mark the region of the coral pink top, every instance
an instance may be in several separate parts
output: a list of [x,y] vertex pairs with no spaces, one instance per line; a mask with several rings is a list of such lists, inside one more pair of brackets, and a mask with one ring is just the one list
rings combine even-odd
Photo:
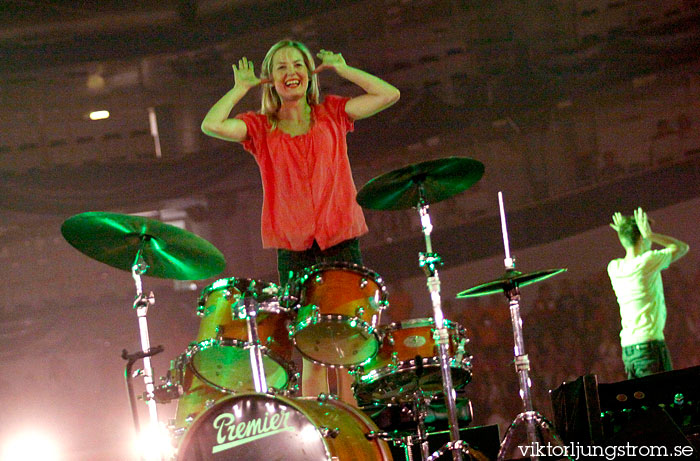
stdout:
[[259,167],[263,188],[263,201],[261,221],[261,234],[264,248],[278,248],[300,251],[310,248],[315,239],[322,250],[348,239],[358,237],[368,231],[362,210],[355,200],[357,191],[353,180],[347,153],[346,134],[354,129],[354,124],[345,111],[345,105],[349,98],[329,95],[321,104],[313,106],[311,114],[312,126],[306,134],[292,136],[278,129],[273,130],[266,116],[258,113],[248,112],[235,116],[246,123],[248,136],[242,144],[245,149],[253,155]]

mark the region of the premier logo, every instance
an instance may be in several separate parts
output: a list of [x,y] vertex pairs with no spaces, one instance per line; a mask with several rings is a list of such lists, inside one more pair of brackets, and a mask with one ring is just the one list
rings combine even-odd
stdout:
[[216,418],[213,422],[213,426],[217,431],[217,445],[212,447],[212,454],[218,453],[260,439],[278,434],[287,431],[295,431],[294,426],[288,426],[289,412],[285,410],[271,414],[266,413],[264,418],[257,418],[246,421],[244,420],[236,422],[235,417],[232,413],[223,413]]

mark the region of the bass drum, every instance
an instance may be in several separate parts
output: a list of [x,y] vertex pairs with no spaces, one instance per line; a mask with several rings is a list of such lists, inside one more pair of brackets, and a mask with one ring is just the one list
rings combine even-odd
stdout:
[[178,449],[177,461],[231,461],[235,460],[298,461],[320,460],[335,461],[379,461],[392,459],[391,453],[386,442],[377,438],[370,440],[365,435],[379,430],[369,417],[349,405],[332,398],[299,397],[295,398],[255,393],[231,396],[218,402],[195,420],[190,429],[186,432]]

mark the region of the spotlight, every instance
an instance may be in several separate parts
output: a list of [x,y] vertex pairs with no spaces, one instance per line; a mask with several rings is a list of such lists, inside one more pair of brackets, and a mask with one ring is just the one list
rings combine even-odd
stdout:
[[2,449],[0,453],[0,461],[60,461],[62,458],[59,453],[59,448],[58,443],[45,432],[39,431],[26,431],[18,434],[4,441]]
[[150,425],[146,428],[142,429],[141,433],[137,435],[134,444],[134,450],[136,455],[145,460],[150,461],[159,461],[163,459],[171,459],[174,454],[174,447],[170,433],[167,428],[160,424],[156,427]]

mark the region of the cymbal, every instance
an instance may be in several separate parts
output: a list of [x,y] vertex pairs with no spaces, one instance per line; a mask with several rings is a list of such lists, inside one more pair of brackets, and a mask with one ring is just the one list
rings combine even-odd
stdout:
[[484,166],[481,162],[469,158],[457,157],[448,157],[442,159],[432,160],[406,166],[381,175],[370,180],[363,186],[357,195],[357,202],[364,208],[380,210],[393,210],[408,209],[420,205],[421,194],[420,189],[422,185],[426,203],[435,203],[448,198],[469,188],[483,176]]
[[501,293],[513,286],[522,287],[544,280],[567,270],[566,268],[553,269],[545,270],[524,274],[515,270],[507,270],[505,274],[500,278],[466,290],[457,294],[456,298],[466,298],[482,296]]
[[215,276],[225,269],[225,259],[221,252],[210,243],[195,234],[171,225],[145,217],[104,212],[87,212],[72,216],[63,223],[61,231],[65,239],[74,247],[91,258],[117,268],[131,272],[142,240],[144,240],[142,255],[148,267],[144,275],[168,279],[187,280],[199,280]]

